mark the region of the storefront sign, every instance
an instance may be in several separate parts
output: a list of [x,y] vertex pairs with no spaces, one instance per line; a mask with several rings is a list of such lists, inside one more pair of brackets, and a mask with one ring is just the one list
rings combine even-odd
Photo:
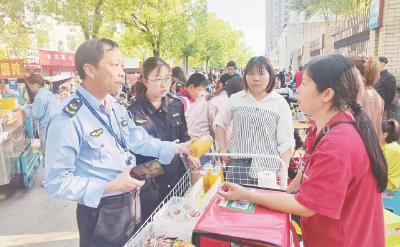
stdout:
[[52,51],[43,50],[39,50],[39,57],[40,65],[45,65],[68,66],[74,67],[75,66],[74,61],[74,53],[70,52]]
[[370,12],[369,25],[369,29],[371,30],[376,29],[380,27],[382,22],[382,12],[383,0],[372,0],[371,3]]
[[24,78],[24,60],[20,59],[15,59],[17,60],[0,60],[0,79],[15,78]]

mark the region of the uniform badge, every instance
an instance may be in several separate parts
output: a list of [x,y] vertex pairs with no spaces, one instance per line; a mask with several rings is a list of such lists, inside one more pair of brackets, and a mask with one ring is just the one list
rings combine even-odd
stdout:
[[143,119],[139,119],[134,121],[138,124],[143,124],[147,122],[147,120],[145,119],[141,120]]
[[124,127],[128,125],[128,124],[127,120],[122,120],[121,123],[122,127]]
[[181,116],[180,115],[180,113],[176,113],[172,114],[172,116],[173,118]]
[[63,111],[71,117],[74,117],[79,110],[82,105],[83,104],[81,100],[77,98],[74,98],[67,104],[63,110]]
[[101,127],[100,129],[92,131],[91,133],[90,131],[90,136],[95,137],[97,137],[103,134],[103,130]]

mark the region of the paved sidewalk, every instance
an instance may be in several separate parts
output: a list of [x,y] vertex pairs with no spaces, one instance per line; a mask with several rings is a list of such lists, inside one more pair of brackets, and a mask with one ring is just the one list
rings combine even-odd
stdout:
[[27,191],[20,188],[12,188],[0,186],[0,247],[10,246],[27,247],[73,247],[78,246],[78,232],[75,215],[76,204],[72,202],[62,201],[49,196],[45,190],[40,186],[45,170],[41,168],[37,177],[31,190]]

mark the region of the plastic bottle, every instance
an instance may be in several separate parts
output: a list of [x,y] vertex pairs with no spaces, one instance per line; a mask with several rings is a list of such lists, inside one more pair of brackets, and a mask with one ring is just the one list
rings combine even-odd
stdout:
[[200,157],[209,151],[212,146],[212,142],[211,138],[207,137],[203,137],[193,141],[190,146],[190,150],[192,155],[197,158]]

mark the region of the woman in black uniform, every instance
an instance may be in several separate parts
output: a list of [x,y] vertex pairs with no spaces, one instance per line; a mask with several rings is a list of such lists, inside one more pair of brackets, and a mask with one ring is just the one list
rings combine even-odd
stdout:
[[[178,98],[169,93],[171,82],[171,68],[165,61],[157,57],[149,57],[143,64],[143,72],[137,84],[136,83],[138,96],[132,102],[128,109],[131,113],[136,125],[141,126],[151,135],[164,141],[170,141],[185,142],[190,139],[187,128],[184,112],[183,104]],[[143,221],[147,219],[158,205],[173,188],[186,171],[183,161],[178,154],[172,160],[171,164],[163,166],[164,171],[163,175],[152,180],[148,180],[141,190],[141,211]],[[155,159],[152,157],[147,157],[136,155],[137,165]],[[201,167],[199,160],[193,157],[187,157],[188,165]]]

